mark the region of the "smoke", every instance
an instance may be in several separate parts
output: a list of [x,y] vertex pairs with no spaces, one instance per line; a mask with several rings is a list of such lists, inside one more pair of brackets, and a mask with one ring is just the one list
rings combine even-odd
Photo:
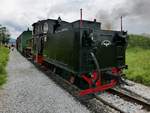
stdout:
[[102,22],[102,27],[105,29],[112,29],[114,28],[116,23],[119,23],[116,21],[119,21],[119,18],[122,16],[129,19],[131,23],[133,20],[134,22],[137,21],[137,23],[148,23],[150,19],[150,0],[125,0],[124,2],[116,5],[115,6],[110,12],[108,11],[103,10],[99,10],[96,15],[96,18],[100,21]]
[[116,17],[117,15],[121,15],[131,17],[137,17],[137,19],[139,19],[146,20],[146,21],[150,19],[150,11],[149,13],[150,7],[150,0],[126,0],[124,4],[122,5],[125,5],[118,8],[116,8],[112,11],[115,12]]
[[96,15],[96,19],[97,17],[98,21],[102,22],[102,27],[103,25],[104,29],[111,30],[112,29],[112,25],[113,21],[112,23],[113,19],[109,18],[111,17],[111,14],[107,11],[103,10],[99,10],[97,14]]

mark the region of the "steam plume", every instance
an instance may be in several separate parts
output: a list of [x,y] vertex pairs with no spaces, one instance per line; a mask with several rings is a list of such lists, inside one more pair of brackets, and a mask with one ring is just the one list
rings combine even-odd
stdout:
[[150,0],[125,0],[125,2],[120,4],[117,4],[111,11],[111,12],[101,10],[100,9],[96,15],[96,18],[100,21],[101,21],[104,28],[104,29],[110,29],[110,28],[107,27],[107,25],[111,26],[111,29],[114,27],[114,25],[116,21],[116,19],[118,19],[122,16],[130,19],[130,21],[138,21],[143,23],[145,22],[149,22],[150,20]]

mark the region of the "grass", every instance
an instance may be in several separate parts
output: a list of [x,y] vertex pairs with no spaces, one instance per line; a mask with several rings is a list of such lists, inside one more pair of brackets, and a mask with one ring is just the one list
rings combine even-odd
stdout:
[[0,46],[0,86],[2,86],[5,82],[6,84],[7,78],[7,73],[5,68],[6,68],[7,63],[8,59],[9,49],[2,46]]
[[126,58],[126,64],[130,67],[124,72],[127,74],[127,78],[136,82],[141,83],[145,85],[150,86],[150,38],[142,37],[144,36],[134,35],[130,35],[129,38],[129,44],[127,49]]

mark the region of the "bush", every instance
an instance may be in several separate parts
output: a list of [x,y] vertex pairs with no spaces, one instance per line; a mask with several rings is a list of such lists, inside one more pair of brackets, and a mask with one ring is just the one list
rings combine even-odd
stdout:
[[7,80],[7,75],[6,77],[7,74],[5,69],[7,64],[8,59],[9,49],[8,49],[4,47],[0,46],[0,86],[2,86]]
[[140,35],[130,35],[129,38],[128,48],[137,47],[145,49],[150,49],[150,38],[149,37],[145,37]]
[[6,84],[7,78],[7,76],[6,75],[2,75],[1,73],[0,78],[0,86],[2,86],[5,82]]

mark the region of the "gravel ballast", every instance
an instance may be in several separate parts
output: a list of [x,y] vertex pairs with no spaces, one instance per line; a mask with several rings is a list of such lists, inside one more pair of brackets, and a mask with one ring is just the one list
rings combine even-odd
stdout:
[[99,97],[108,102],[112,104],[116,107],[122,110],[123,112],[128,113],[149,113],[146,111],[142,110],[143,105],[142,107],[142,105],[135,104],[137,103],[132,103],[123,99],[118,96],[113,94],[103,93],[100,95],[99,96]]
[[62,89],[58,86],[51,80],[41,72],[36,69],[33,64],[32,64],[28,61],[15,50],[11,52],[10,53],[10,57],[7,68],[8,74],[8,80],[6,84],[4,86],[3,90],[0,90],[0,113],[90,113],[90,112],[86,107],[82,105],[77,101],[67,92]]
[[128,83],[133,85],[130,86],[124,85],[122,87],[127,89],[145,98],[150,100],[150,87],[142,85],[142,84],[137,83],[127,80]]

